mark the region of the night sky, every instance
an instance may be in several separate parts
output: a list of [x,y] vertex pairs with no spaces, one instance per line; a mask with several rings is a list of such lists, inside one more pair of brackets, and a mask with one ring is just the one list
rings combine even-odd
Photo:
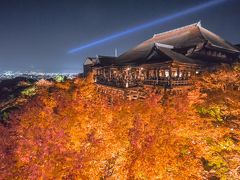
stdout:
[[152,36],[153,34],[162,32],[193,23],[201,20],[203,26],[219,35],[234,44],[240,43],[240,0],[231,0],[213,7],[208,8],[190,15],[181,17],[170,21],[161,25],[157,25],[153,27],[98,45],[73,54],[66,53],[71,49],[75,48],[87,43],[112,34],[170,14],[178,12],[187,8],[193,6],[209,1],[210,0],[0,0],[0,72],[9,70],[16,71],[62,72],[78,72],[82,71],[82,65],[86,56],[107,55],[114,55],[114,49],[117,48],[120,54]]

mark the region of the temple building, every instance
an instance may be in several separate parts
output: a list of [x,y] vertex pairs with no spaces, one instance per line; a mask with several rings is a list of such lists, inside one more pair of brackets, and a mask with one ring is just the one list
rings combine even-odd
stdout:
[[117,57],[103,56],[99,56],[95,58],[87,58],[84,64],[84,74],[87,75],[91,70],[94,74],[95,83],[111,86],[123,88],[142,86],[146,85],[161,86],[165,88],[172,88],[176,86],[185,86],[190,85],[191,77],[195,76],[205,71],[214,71],[221,65],[230,66],[240,59],[240,50],[238,46],[234,46],[217,35],[202,27],[200,22],[193,24],[169,31],[157,34],[130,50]]

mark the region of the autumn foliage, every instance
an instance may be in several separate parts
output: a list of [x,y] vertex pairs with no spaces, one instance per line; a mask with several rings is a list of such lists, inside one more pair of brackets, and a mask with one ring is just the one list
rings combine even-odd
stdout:
[[83,79],[78,78],[72,81],[58,82],[50,86],[37,86],[37,93],[29,97],[28,103],[20,108],[9,113],[9,124],[0,126],[0,167],[1,171],[0,179],[165,179],[200,179],[207,178],[238,179],[240,175],[240,125],[239,118],[240,112],[239,69],[233,70],[222,70],[213,74],[205,74],[195,80],[195,84],[191,90],[177,94],[169,92],[165,94],[152,94],[147,99],[131,101],[117,98],[111,95],[102,94],[98,92],[95,85],[91,82],[91,78]]

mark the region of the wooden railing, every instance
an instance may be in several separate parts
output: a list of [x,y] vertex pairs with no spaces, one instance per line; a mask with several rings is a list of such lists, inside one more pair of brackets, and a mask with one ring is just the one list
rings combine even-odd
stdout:
[[143,83],[147,85],[156,85],[163,86],[169,84],[169,80],[168,79],[156,80],[147,80],[149,79],[143,81]]
[[191,84],[190,80],[172,80],[171,83],[172,86],[184,86],[191,85]]
[[[160,86],[167,87],[180,86],[184,86],[191,85],[190,80],[188,79],[183,79],[171,78],[173,79],[167,78],[163,78],[165,79],[161,79],[155,80],[147,79],[143,81],[139,81],[135,80],[133,81],[128,81],[128,87],[134,87],[146,85]],[[112,80],[105,79],[101,77],[97,77],[96,79],[96,83],[106,85],[115,87],[126,88],[126,84],[127,82],[126,80],[122,80],[110,79]]]
[[[126,87],[126,82],[124,80],[120,80],[112,79],[111,80],[105,79],[101,77],[97,77],[96,79],[96,83],[110,86],[123,88]],[[129,83],[128,87],[132,87],[133,86],[132,83]]]

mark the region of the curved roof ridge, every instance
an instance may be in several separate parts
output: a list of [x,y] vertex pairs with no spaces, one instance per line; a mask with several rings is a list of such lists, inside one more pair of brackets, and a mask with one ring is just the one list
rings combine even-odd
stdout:
[[182,27],[167,31],[155,34],[152,36],[154,37],[167,34],[168,33],[169,33],[181,30],[187,28],[195,26],[199,26],[198,27],[200,26],[201,28],[201,21],[199,21],[199,22],[188,25]]

